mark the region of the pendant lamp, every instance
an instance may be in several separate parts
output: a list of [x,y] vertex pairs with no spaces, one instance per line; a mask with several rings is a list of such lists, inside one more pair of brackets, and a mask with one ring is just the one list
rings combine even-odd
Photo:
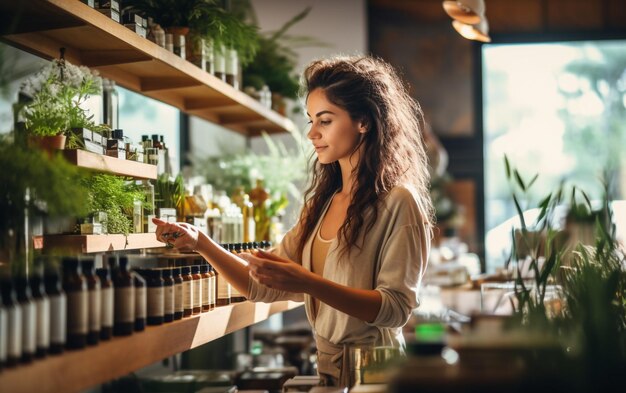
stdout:
[[484,20],[485,6],[484,0],[457,0],[453,1],[443,1],[443,8],[448,15],[454,19],[465,24],[472,25],[478,24],[482,18]]

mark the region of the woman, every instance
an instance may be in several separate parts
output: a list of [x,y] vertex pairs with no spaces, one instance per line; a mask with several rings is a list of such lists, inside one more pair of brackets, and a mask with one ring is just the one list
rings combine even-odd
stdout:
[[165,242],[172,239],[173,247],[188,247],[200,253],[233,285],[251,301],[271,302],[286,299],[304,301],[307,316],[313,328],[318,350],[318,371],[328,385],[349,386],[348,351],[351,346],[376,345],[404,347],[401,328],[408,320],[412,309],[417,306],[417,295],[429,252],[432,226],[432,208],[428,190],[429,175],[422,137],[422,114],[418,105],[410,96],[390,65],[371,57],[342,57],[312,62],[305,71],[306,105],[311,127],[307,135],[315,149],[311,185],[305,194],[305,203],[298,222],[273,251],[241,256],[245,261],[225,251],[216,243],[188,224],[167,224],[157,219],[157,238]]

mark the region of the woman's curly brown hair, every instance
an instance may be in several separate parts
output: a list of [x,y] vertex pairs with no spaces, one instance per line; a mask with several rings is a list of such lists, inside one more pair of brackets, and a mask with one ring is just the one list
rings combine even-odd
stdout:
[[[361,232],[367,233],[377,220],[379,204],[394,186],[403,185],[415,190],[423,220],[432,227],[433,221],[433,209],[429,193],[429,175],[425,150],[422,136],[423,116],[420,106],[411,96],[391,65],[379,58],[361,57],[340,57],[314,61],[305,70],[303,76],[304,94],[306,98],[313,90],[322,89],[329,101],[348,112],[352,120],[361,122],[368,128],[361,141],[362,152],[359,163],[354,169],[356,182],[353,196],[344,224],[340,227],[338,239],[344,250],[350,250],[351,246],[362,247],[357,242]],[[313,232],[326,204],[334,193],[342,188],[342,178],[339,163],[321,164],[313,154],[310,164],[313,168],[310,186],[305,193],[305,204],[300,217],[298,254],[300,258],[305,244]],[[362,214],[372,207],[372,214],[366,217]]]

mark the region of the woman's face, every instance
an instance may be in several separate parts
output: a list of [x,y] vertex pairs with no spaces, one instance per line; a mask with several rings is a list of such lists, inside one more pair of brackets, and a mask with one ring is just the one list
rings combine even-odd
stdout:
[[318,88],[309,93],[306,105],[307,107],[307,114],[310,120],[310,129],[307,136],[311,141],[314,146],[319,162],[323,164],[328,164],[340,160],[350,162],[350,157],[355,150],[359,143],[361,136],[365,129],[360,122],[352,120],[348,112],[341,108],[333,104],[327,99],[324,91]]

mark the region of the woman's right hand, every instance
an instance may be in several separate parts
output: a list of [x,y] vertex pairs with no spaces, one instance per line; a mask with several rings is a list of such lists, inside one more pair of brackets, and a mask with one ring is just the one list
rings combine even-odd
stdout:
[[157,226],[156,235],[157,240],[167,244],[168,246],[184,250],[196,250],[200,234],[199,230],[192,225],[185,223],[168,223],[157,218],[153,218],[153,223]]

